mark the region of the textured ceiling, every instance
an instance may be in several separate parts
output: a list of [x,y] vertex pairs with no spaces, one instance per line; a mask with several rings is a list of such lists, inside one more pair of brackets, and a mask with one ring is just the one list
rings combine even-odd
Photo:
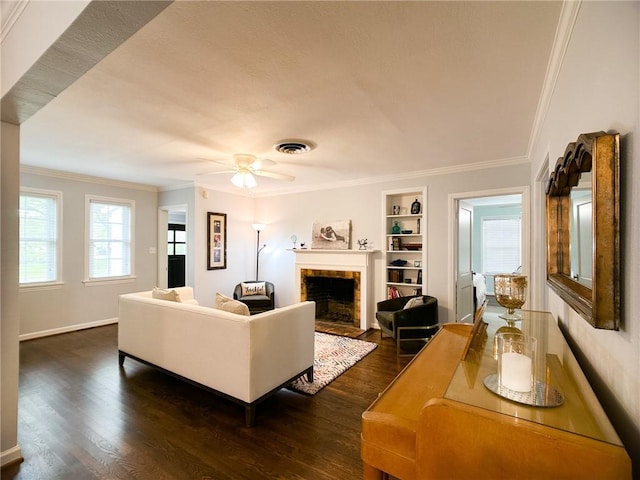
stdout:
[[[21,164],[162,186],[194,182],[220,190],[234,191],[229,174],[201,175],[224,167],[202,159],[224,160],[241,151],[278,162],[269,170],[296,176],[292,183],[259,177],[256,194],[329,186],[440,168],[526,157],[562,5],[557,2],[205,2],[176,1],[21,125]],[[310,139],[318,145],[311,153],[289,156],[275,151],[272,144],[285,138]]]

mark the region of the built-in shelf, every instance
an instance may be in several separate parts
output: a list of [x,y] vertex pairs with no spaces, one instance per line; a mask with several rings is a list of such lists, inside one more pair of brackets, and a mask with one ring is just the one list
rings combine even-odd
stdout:
[[[387,298],[420,294],[426,294],[426,203],[426,188],[420,189],[409,189],[386,191],[382,193],[383,217],[382,221],[384,236],[382,241],[384,246],[383,258],[385,263],[384,281],[384,291]],[[406,260],[407,264],[396,266],[391,263],[398,260]],[[399,232],[394,231],[399,228]]]

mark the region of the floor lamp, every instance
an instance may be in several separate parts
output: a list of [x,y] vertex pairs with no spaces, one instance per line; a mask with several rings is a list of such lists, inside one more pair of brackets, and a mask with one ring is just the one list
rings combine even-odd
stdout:
[[266,246],[264,243],[260,248],[260,234],[261,230],[263,230],[265,225],[256,223],[251,225],[257,233],[256,254],[256,276],[255,280],[258,281],[259,279],[259,256],[261,252]]

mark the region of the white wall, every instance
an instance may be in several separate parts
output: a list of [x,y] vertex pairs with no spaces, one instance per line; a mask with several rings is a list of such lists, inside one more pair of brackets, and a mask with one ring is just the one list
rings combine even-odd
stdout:
[[[620,332],[595,330],[549,289],[549,308],[561,325],[606,410],[634,461],[635,475],[640,474],[640,321],[635,300],[640,288],[640,255],[637,246],[640,235],[640,197],[636,194],[640,181],[640,74],[640,2],[582,2],[545,121],[532,151],[532,179],[548,154],[551,171],[569,142],[575,141],[580,133],[599,131],[618,131],[621,135],[621,171],[622,315]],[[538,224],[533,236],[536,242],[545,242],[543,226]]]
[[[351,219],[353,228],[352,239],[352,248],[357,248],[357,239],[367,238],[378,251],[382,246],[383,230],[382,221],[382,192],[386,190],[427,186],[426,212],[427,216],[427,287],[425,293],[438,298],[440,320],[446,322],[453,317],[453,305],[449,295],[449,278],[448,252],[450,241],[448,210],[449,194],[481,191],[516,186],[525,186],[530,184],[530,164],[521,164],[505,167],[420,177],[408,180],[344,188],[256,199],[256,217],[265,223],[264,238],[270,248],[261,254],[261,276],[275,283],[279,304],[286,304],[297,301],[295,285],[295,255],[286,249],[293,247],[290,238],[293,233],[302,241],[310,242],[312,224],[316,220],[330,220]],[[374,255],[375,266],[374,270],[375,302],[385,298],[384,269],[381,252]]]
[[[235,285],[242,281],[254,279],[255,274],[255,253],[256,233],[250,225],[255,222],[254,215],[254,201],[250,198],[245,196],[211,191],[206,199],[202,194],[202,189],[198,189],[195,199],[195,246],[196,250],[195,281],[195,295],[200,303],[207,306],[213,306],[216,292],[232,297]],[[207,270],[207,212],[227,214],[227,269]]]
[[[21,313],[20,334],[23,339],[50,333],[58,333],[72,329],[116,319],[118,314],[118,295],[125,293],[151,289],[156,283],[157,257],[148,250],[157,247],[157,193],[156,188],[127,186],[106,181],[85,181],[79,176],[56,176],[21,173],[20,186],[63,191],[63,228],[62,237],[63,251],[62,258],[63,286],[47,289],[21,289],[19,297]],[[87,194],[131,200],[135,200],[135,281],[108,285],[84,285],[85,225],[85,198]]]

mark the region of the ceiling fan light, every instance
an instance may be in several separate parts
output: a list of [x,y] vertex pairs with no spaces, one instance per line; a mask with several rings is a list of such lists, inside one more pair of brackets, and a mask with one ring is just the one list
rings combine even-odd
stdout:
[[233,185],[239,188],[251,188],[256,187],[257,183],[252,173],[245,171],[239,171],[232,176],[231,181]]
[[248,188],[254,188],[257,184],[255,178],[252,173],[248,172],[244,175],[244,179],[245,187]]

